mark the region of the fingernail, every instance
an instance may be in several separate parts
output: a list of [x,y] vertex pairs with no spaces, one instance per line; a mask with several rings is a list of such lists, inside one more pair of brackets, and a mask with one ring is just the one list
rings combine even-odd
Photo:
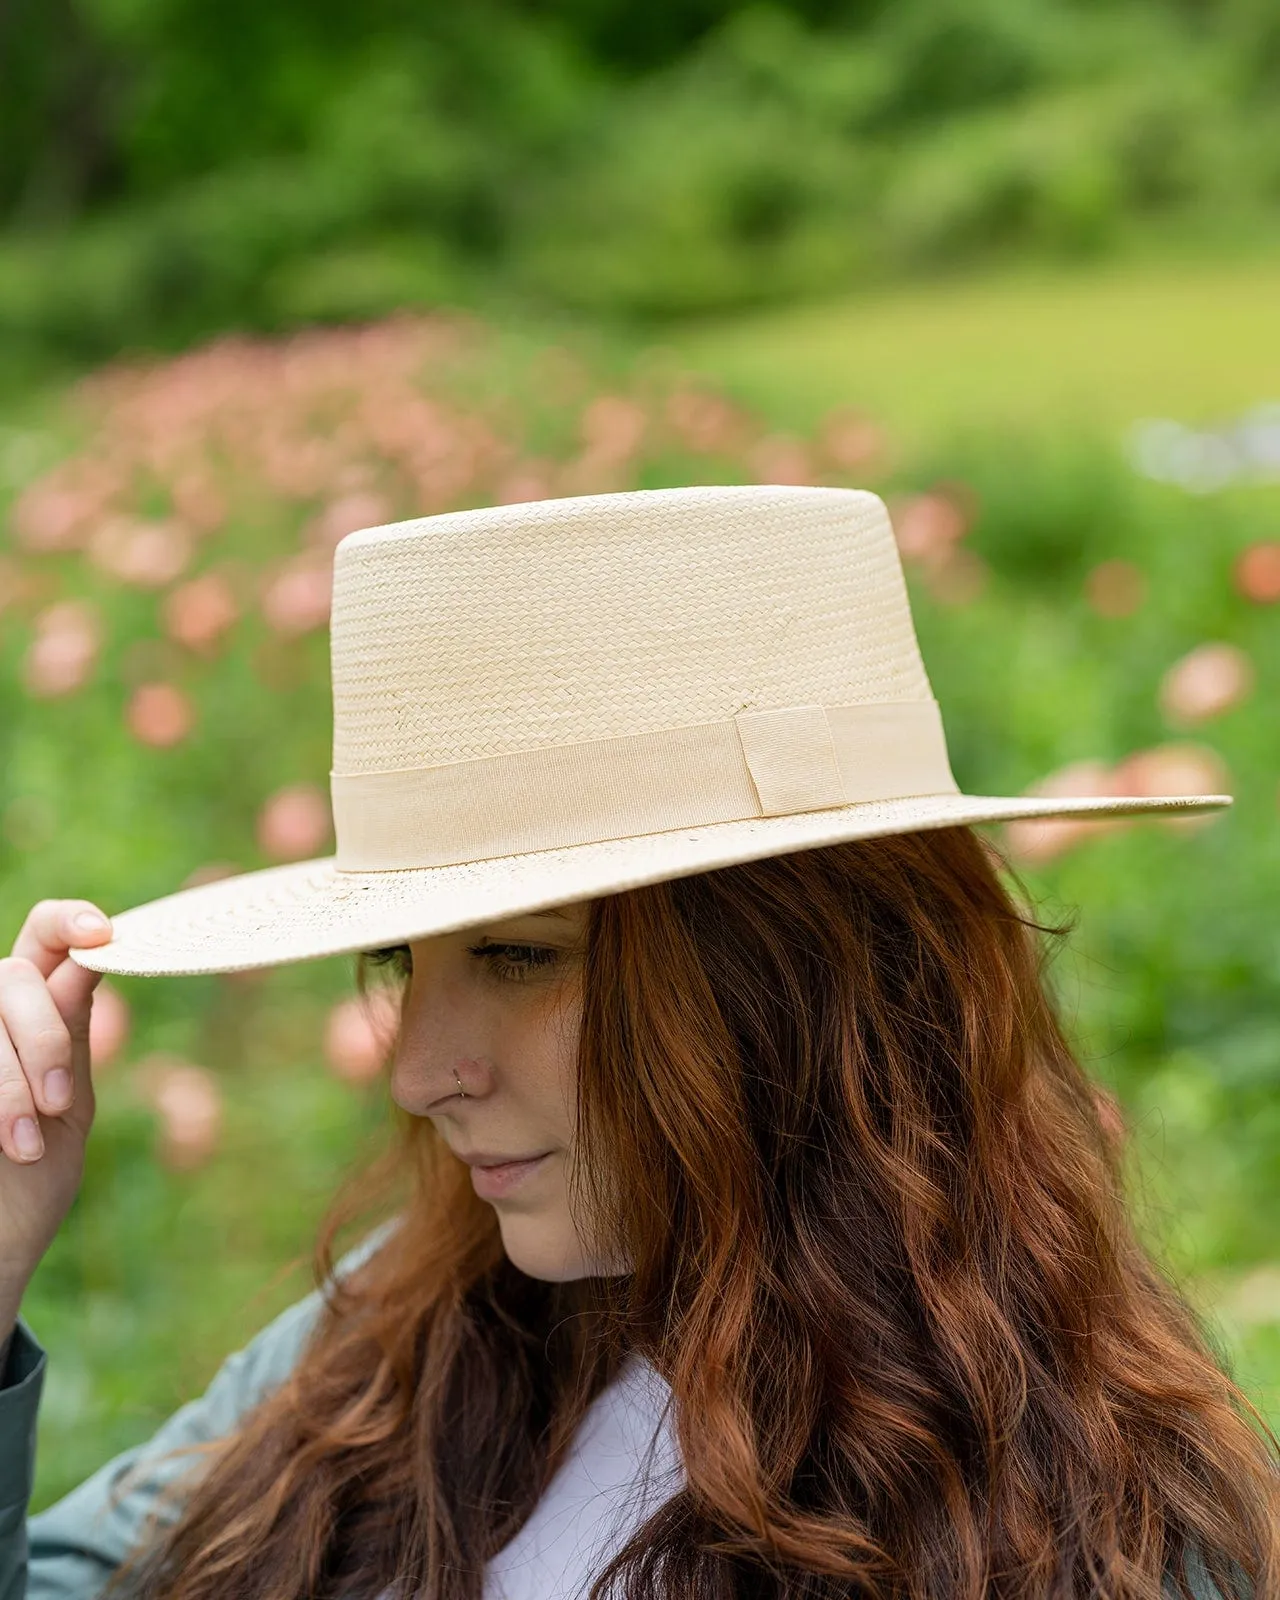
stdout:
[[84,911],[75,915],[73,919],[73,925],[80,931],[86,933],[96,932],[109,926],[108,919],[94,912]]
[[63,1069],[54,1069],[46,1077],[44,1083],[46,1099],[52,1107],[60,1109],[67,1105],[71,1098],[71,1081],[69,1073]]
[[37,1158],[42,1152],[42,1139],[36,1124],[29,1116],[17,1119],[14,1129],[14,1141],[19,1154],[25,1158]]

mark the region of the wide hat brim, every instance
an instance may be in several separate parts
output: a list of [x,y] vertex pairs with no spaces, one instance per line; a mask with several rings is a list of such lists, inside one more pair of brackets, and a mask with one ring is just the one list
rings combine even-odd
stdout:
[[851,804],[832,808],[734,821],[448,865],[375,872],[339,871],[332,856],[275,866],[190,887],[112,916],[113,938],[104,945],[69,949],[78,965],[106,975],[169,976],[241,971],[381,947],[477,926],[491,921],[745,862],[844,841],[951,826],[1029,818],[1108,818],[1149,813],[1195,813],[1231,806],[1232,795],[1115,797],[979,796],[949,793]]

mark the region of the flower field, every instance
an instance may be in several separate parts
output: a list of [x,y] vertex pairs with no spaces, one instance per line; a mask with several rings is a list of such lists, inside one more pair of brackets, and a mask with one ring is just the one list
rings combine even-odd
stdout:
[[[1221,1331],[1224,1350],[1273,1426],[1280,1424],[1280,1272],[1273,1220],[1280,1209],[1280,493],[1263,485],[1198,496],[1138,477],[1105,434],[954,430],[909,437],[849,393],[819,411],[754,404],[689,371],[674,349],[521,333],[457,315],[408,317],[268,339],[224,338],[168,360],[113,364],[0,419],[0,772],[0,870],[9,943],[36,898],[86,895],[110,913],[211,878],[331,853],[328,622],[333,546],[355,528],[472,505],[694,482],[834,483],[873,488],[890,502],[919,634],[960,785],[973,794],[1234,794],[1231,810],[1178,818],[1022,822],[990,831],[1047,913],[1077,907],[1078,933],[1050,971],[1081,1052],[1128,1129],[1138,1210],[1155,1246]],[[386,1099],[377,1071],[377,1017],[355,1002],[350,957],[240,974],[101,981],[92,1020],[99,1109],[83,1190],[23,1309],[51,1353],[42,1414],[36,1510],[154,1428],[279,1309],[308,1290],[310,1230],[332,1189],[378,1144]]]

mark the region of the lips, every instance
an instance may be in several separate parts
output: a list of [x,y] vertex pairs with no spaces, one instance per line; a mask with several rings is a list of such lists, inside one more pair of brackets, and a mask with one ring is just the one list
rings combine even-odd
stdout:
[[512,1192],[543,1167],[551,1153],[547,1153],[534,1157],[488,1165],[471,1160],[473,1190],[481,1197],[488,1199],[500,1198]]
[[537,1152],[526,1155],[509,1155],[480,1151],[464,1154],[455,1152],[464,1163],[471,1167],[493,1168],[501,1166],[518,1164],[539,1159],[545,1152]]

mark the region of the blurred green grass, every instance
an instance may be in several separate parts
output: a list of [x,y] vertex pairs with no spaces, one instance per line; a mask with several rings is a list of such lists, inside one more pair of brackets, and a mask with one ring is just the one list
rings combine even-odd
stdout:
[[[1079,930],[1051,971],[1073,1036],[1096,1079],[1117,1094],[1130,1122],[1135,1214],[1157,1253],[1200,1306],[1228,1364],[1273,1427],[1280,1423],[1280,1304],[1273,1222],[1280,1200],[1280,957],[1275,706],[1280,674],[1280,611],[1242,598],[1232,578],[1239,553],[1276,533],[1280,493],[1254,487],[1199,498],[1134,476],[1117,445],[1124,424],[1151,409],[1200,418],[1267,398],[1278,324],[1259,264],[1000,280],[690,329],[657,348],[582,329],[442,323],[413,380],[435,409],[394,440],[408,392],[331,333],[279,348],[231,346],[221,373],[231,413],[281,418],[313,449],[314,482],[285,492],[257,472],[260,425],[239,442],[206,418],[183,447],[211,438],[225,505],[183,577],[226,567],[244,578],[245,611],[216,652],[204,657],[167,639],[160,615],[168,586],[133,586],[96,568],[80,548],[31,554],[18,537],[25,495],[65,456],[91,457],[128,410],[85,393],[35,395],[0,417],[10,595],[0,615],[0,869],[9,942],[36,898],[86,895],[111,912],[174,891],[199,864],[271,865],[256,832],[264,802],[286,784],[327,785],[331,733],[327,640],[322,628],[284,637],[268,624],[252,580],[287,558],[344,494],[379,494],[390,518],[523,493],[769,478],[785,458],[813,481],[862,483],[898,505],[938,484],[962,487],[971,512],[963,544],[986,576],[978,593],[959,599],[907,562],[913,610],[960,786],[974,793],[1014,794],[1068,761],[1118,759],[1181,735],[1161,711],[1157,690],[1169,666],[1205,639],[1232,642],[1254,663],[1253,692],[1191,733],[1225,762],[1237,803],[1192,833],[1149,822],[1094,836],[1023,874],[1047,915],[1078,907]],[[325,1018],[352,989],[349,957],[236,976],[114,980],[133,1015],[127,1044],[99,1073],[99,1110],[82,1191],[23,1307],[50,1352],[33,1509],[48,1504],[202,1388],[222,1358],[311,1286],[306,1265],[314,1224],[343,1175],[376,1146],[386,1117],[383,1086],[344,1081],[325,1062]],[[217,1149],[189,1171],[162,1162],[143,1065],[160,1051],[205,1066],[221,1086],[225,1119]],[[39,615],[69,597],[101,606],[105,642],[88,681],[67,695],[34,698],[22,684]],[[193,731],[167,749],[137,742],[125,711],[139,682],[172,682],[194,706]],[[212,367],[156,368],[148,422],[213,403]],[[1087,597],[1091,572],[1118,557],[1142,571],[1147,597],[1131,617],[1100,616]],[[826,443],[834,409],[867,413],[887,434],[861,467],[842,466]],[[452,486],[432,479],[414,445],[436,427],[446,465],[475,429],[471,474]],[[162,470],[136,468],[119,500],[153,519],[173,516]],[[700,444],[674,397],[697,392],[710,425]]]
[[911,451],[962,427],[983,430],[1096,432],[1106,439],[1142,416],[1173,416],[1189,422],[1211,422],[1276,394],[1280,367],[1280,258],[1275,253],[1225,261],[1172,245],[1159,257],[1147,252],[1090,268],[1015,266],[998,273],[953,278],[930,286],[886,289],[847,299],[707,322],[668,337],[672,351],[684,365],[803,428],[852,394]]

